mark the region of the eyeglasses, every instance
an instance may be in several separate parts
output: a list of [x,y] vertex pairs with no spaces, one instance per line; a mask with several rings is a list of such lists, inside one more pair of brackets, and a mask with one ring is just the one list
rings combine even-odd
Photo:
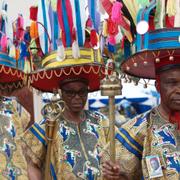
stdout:
[[86,97],[88,93],[88,89],[82,89],[78,91],[63,89],[62,90],[69,98],[73,98],[77,95],[80,97]]

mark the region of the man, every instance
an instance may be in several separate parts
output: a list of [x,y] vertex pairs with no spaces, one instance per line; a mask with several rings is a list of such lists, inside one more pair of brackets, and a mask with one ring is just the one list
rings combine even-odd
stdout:
[[[60,82],[60,86],[62,95],[62,99],[65,103],[65,109],[61,117],[59,117],[58,122],[59,122],[57,136],[52,146],[53,150],[53,154],[51,157],[51,174],[54,179],[76,179],[80,178],[85,179],[96,179],[100,178],[100,159],[99,154],[104,147],[107,142],[107,133],[108,128],[107,119],[104,119],[105,117],[98,113],[89,111],[84,109],[87,99],[88,91],[88,85],[89,83],[87,79],[77,78],[70,79],[66,79]],[[46,150],[45,133],[44,128],[45,122],[42,122],[40,125],[36,123],[25,133],[23,140],[26,157],[28,161],[28,165],[29,179],[35,180],[36,179],[44,179],[44,164],[46,156]]]
[[[23,87],[22,89],[17,89],[10,93],[7,88],[6,90],[7,92],[1,92],[0,101],[0,157],[1,161],[0,166],[0,179],[28,179],[27,174],[27,167],[26,162],[22,155],[21,147],[19,143],[19,138],[20,136],[25,130],[28,126],[29,125],[27,124],[32,123],[33,116],[31,119],[30,114],[28,111],[33,112],[32,107],[34,106],[30,106],[32,102],[32,94],[28,89],[27,87]],[[26,99],[24,95],[28,95],[28,104],[22,99]],[[22,105],[22,104],[26,104],[27,106],[26,105],[27,111]]]
[[[122,171],[126,172],[127,175],[132,178],[136,176],[138,180],[142,175],[142,173],[147,175],[148,174],[147,170],[145,166],[146,162],[146,158],[152,153],[157,156],[161,163],[161,167],[165,174],[163,177],[171,177],[175,179],[179,179],[180,167],[180,156],[179,152],[180,148],[180,109],[180,104],[179,100],[180,96],[180,68],[175,66],[175,67],[161,72],[159,75],[159,79],[156,84],[157,88],[161,95],[161,101],[160,105],[152,110],[151,112],[137,118],[125,125],[120,130],[121,133],[116,135],[116,137],[124,146],[123,151],[119,152],[119,156],[122,156],[123,153],[134,150],[134,155],[131,152],[129,157],[123,157],[121,166],[125,163],[131,162],[131,165],[129,164],[129,170],[125,169],[118,165],[118,170],[113,176],[120,178],[118,175]],[[127,135],[133,133],[133,137],[137,140],[133,142],[136,143],[136,148],[129,149],[128,149],[126,145],[122,143],[122,132],[126,130]],[[105,177],[110,177],[111,172],[111,166],[113,169],[114,164],[105,163],[103,172]],[[171,172],[171,176],[167,174]],[[137,143],[141,141],[141,144]],[[106,169],[110,169],[110,172]],[[137,147],[137,152],[135,150]]]
[[[176,11],[172,16],[169,13],[161,14],[162,20],[158,10],[163,10],[168,11],[170,7],[179,8],[179,3],[176,7],[171,3],[162,3],[162,1],[151,1],[148,6],[141,8],[137,14],[137,32],[135,41],[136,47],[136,52],[130,56],[122,63],[121,68],[127,74],[142,78],[156,79],[156,87],[161,97],[161,101],[159,106],[144,114],[137,117],[123,125],[119,130],[115,137],[117,141],[116,147],[117,149],[117,162],[104,161],[103,170],[104,177],[108,179],[119,179],[123,178],[128,179],[152,179],[157,178],[161,180],[168,179],[179,180],[180,176],[180,96],[180,45],[178,40],[180,32],[180,25],[178,20],[179,16],[179,11]],[[154,174],[149,167],[150,165],[150,160],[152,156],[158,160],[160,165],[160,168],[157,174]],[[141,31],[143,27],[143,22],[149,27],[143,32]],[[160,22],[156,21],[158,17]],[[173,16],[174,21],[171,20]],[[129,9],[128,5],[126,8]],[[163,26],[163,28],[158,28]]]

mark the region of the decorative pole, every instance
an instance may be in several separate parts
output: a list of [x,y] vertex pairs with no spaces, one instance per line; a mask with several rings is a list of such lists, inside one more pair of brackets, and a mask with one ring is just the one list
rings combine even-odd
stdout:
[[52,151],[53,147],[53,142],[56,138],[57,134],[58,126],[59,121],[58,120],[64,110],[64,102],[61,100],[55,100],[57,101],[53,101],[45,105],[42,110],[42,113],[46,119],[46,126],[45,130],[46,136],[47,148],[45,170],[45,180],[51,180],[50,168],[51,158]]
[[109,98],[109,111],[110,129],[110,158],[112,162],[115,162],[116,153],[115,150],[115,104],[114,100],[116,95],[120,95],[122,87],[120,79],[119,79],[117,74],[114,70],[111,75],[108,75],[108,69],[106,72],[106,76],[101,82],[101,88],[100,86],[101,91],[101,95],[104,96],[108,96]]

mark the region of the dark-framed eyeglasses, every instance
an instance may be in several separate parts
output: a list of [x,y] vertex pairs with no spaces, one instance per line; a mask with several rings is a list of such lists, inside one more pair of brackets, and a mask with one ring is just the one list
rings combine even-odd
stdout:
[[63,93],[64,92],[69,98],[73,98],[77,95],[80,97],[86,97],[88,93],[88,89],[82,89],[78,91],[63,89],[61,89]]

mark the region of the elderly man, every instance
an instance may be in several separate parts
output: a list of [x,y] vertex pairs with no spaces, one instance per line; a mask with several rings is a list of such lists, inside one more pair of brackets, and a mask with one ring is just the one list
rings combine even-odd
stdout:
[[[156,85],[157,89],[160,93],[161,97],[161,101],[160,105],[144,115],[138,117],[124,125],[117,134],[116,137],[119,142],[117,145],[118,153],[120,158],[119,162],[117,166],[109,162],[104,163],[103,167],[104,177],[112,179],[110,178],[114,177],[119,180],[121,172],[125,174],[131,179],[140,179],[143,173],[145,179],[146,178],[152,175],[151,174],[148,176],[148,164],[147,162],[148,156],[154,155],[160,160],[161,164],[161,169],[165,174],[159,174],[159,177],[173,178],[178,180],[180,171],[180,153],[179,155],[180,147],[180,81],[180,67],[175,65],[162,71],[158,74],[158,79]],[[127,138],[127,142],[122,140]],[[111,170],[114,168],[114,171]]]
[[[167,179],[179,180],[180,176],[180,49],[179,36],[180,32],[179,15],[179,0],[176,7],[172,1],[165,2],[159,1],[152,1],[143,7],[143,4],[136,4],[140,9],[137,15],[137,26],[136,28],[137,32],[134,37],[136,37],[135,41],[136,51],[131,55],[122,63],[121,68],[127,74],[142,78],[156,79],[156,87],[161,97],[161,101],[159,106],[144,114],[137,117],[123,125],[119,130],[115,137],[117,141],[116,147],[117,149],[117,163],[113,163],[109,161],[105,161],[103,165],[103,173],[105,178],[110,179],[152,179],[157,178],[162,180]],[[154,173],[151,168],[151,162],[152,158],[156,158],[160,165],[158,172]],[[173,7],[176,9],[175,13],[170,15],[168,9]],[[123,6],[130,10],[130,8],[124,0]],[[142,29],[145,23],[147,25],[147,29]],[[169,13],[158,13],[164,11]],[[163,17],[156,21],[160,16]],[[134,45],[132,41],[132,48]]]
[[[87,79],[77,78],[72,79],[67,79],[63,80],[60,84],[62,100],[65,102],[65,109],[62,115],[58,120],[58,131],[57,136],[53,144],[53,154],[51,158],[51,173],[53,178],[62,179],[75,179],[79,178],[86,179],[94,179],[100,177],[100,159],[99,154],[102,149],[107,142],[107,129],[108,127],[107,120],[100,114],[83,109],[86,103],[88,92],[88,85],[89,83]],[[45,133],[44,128],[45,122],[40,125],[36,123],[26,132],[23,139],[24,145],[25,154],[28,161],[28,166],[29,178],[33,180],[38,179],[42,179],[44,176],[44,164],[46,156],[46,150]]]

